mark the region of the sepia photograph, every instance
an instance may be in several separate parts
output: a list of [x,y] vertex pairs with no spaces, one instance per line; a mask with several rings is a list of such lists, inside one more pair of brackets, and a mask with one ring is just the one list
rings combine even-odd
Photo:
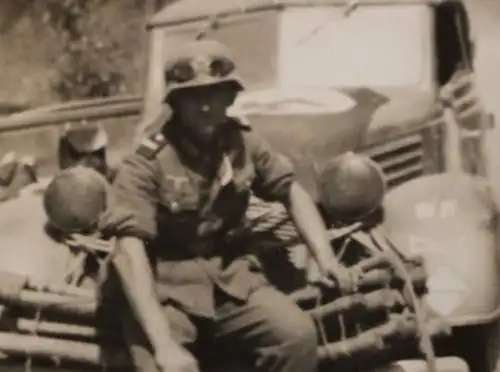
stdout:
[[0,0],[0,372],[500,372],[500,0]]

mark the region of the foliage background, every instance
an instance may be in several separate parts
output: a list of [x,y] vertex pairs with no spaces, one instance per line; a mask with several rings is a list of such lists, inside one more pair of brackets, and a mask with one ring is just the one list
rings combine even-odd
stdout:
[[140,93],[142,86],[142,73],[145,60],[146,37],[145,32],[145,15],[148,6],[159,8],[171,1],[135,0],[1,0],[0,8],[0,102],[13,102],[37,106],[57,101],[131,93]]
[[[144,29],[146,9],[159,8],[174,0],[0,0],[0,102],[24,103],[30,106],[38,106],[75,97],[97,94],[89,87],[93,83],[86,83],[68,94],[61,91],[61,83],[65,81],[63,71],[76,78],[78,64],[73,65],[69,62],[77,53],[69,51],[68,39],[61,30],[66,27],[57,22],[57,17],[49,19],[47,13],[57,14],[57,8],[49,8],[58,4],[71,15],[72,6],[81,7],[88,2],[85,14],[79,18],[81,35],[87,36],[95,44],[99,40],[102,45],[101,49],[89,54],[83,59],[105,76],[115,76],[111,89],[98,89],[98,94],[127,93],[140,93],[142,89],[142,74],[145,57],[146,41]],[[498,92],[500,85],[500,49],[498,45],[500,38],[500,0],[465,0],[472,17],[472,28],[477,40],[476,68],[480,95],[489,110],[497,115],[497,129],[489,139],[490,171],[495,184],[500,185],[500,96]],[[13,138],[0,138],[0,152],[7,152]],[[40,143],[40,135],[33,135],[33,146]],[[495,187],[496,197],[500,206],[500,187]],[[124,126],[117,126],[116,132],[122,133]],[[27,147],[24,139],[18,144]],[[47,147],[53,145],[51,141],[47,141]]]

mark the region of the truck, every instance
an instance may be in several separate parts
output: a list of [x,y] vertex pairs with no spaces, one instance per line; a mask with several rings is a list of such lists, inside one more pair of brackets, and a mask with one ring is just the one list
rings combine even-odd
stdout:
[[[198,38],[212,38],[220,41],[231,49],[245,88],[232,109],[266,139],[272,147],[293,162],[299,181],[320,205],[325,191],[317,184],[329,162],[348,152],[363,155],[380,166],[387,188],[383,202],[384,215],[380,225],[386,242],[404,258],[422,257],[427,273],[427,291],[421,300],[430,317],[446,321],[452,332],[432,342],[432,351],[437,363],[432,370],[418,351],[413,350],[398,362],[381,365],[382,370],[496,371],[498,360],[498,322],[500,303],[497,292],[499,273],[496,237],[496,207],[488,184],[483,143],[494,124],[494,119],[481,104],[474,85],[474,43],[471,37],[468,13],[463,0],[252,0],[241,2],[225,0],[178,0],[158,11],[148,22],[149,44],[145,91],[142,97],[61,106],[18,114],[0,122],[2,128],[9,131],[9,144],[25,142],[36,131],[44,131],[45,144],[37,154],[49,174],[55,170],[54,145],[60,132],[53,129],[69,121],[141,113],[141,121],[126,128],[127,141],[111,142],[108,150],[119,158],[134,139],[151,133],[159,111],[163,110],[163,63],[177,43]],[[5,236],[2,240],[2,254],[11,257],[0,265],[0,269],[32,277],[61,276],[54,263],[69,259],[64,250],[52,248],[36,224],[43,214],[41,206],[29,208],[40,198],[32,195],[6,202],[0,208]],[[13,230],[12,218],[23,220],[22,210],[31,209],[32,228],[38,233],[23,237],[24,244],[16,244],[27,222]],[[37,243],[38,265],[30,265],[8,253],[14,243],[21,250],[32,252]],[[123,136],[124,127],[114,123],[105,127],[111,139]],[[23,300],[27,303],[49,301],[27,291]],[[20,351],[6,346],[7,338],[0,341],[0,351]],[[86,313],[75,305],[72,312]],[[365,185],[367,193],[374,185]]]
[[[384,171],[389,189],[385,199],[386,219],[384,223],[388,233],[401,248],[422,253],[430,268],[431,288],[427,300],[430,307],[453,326],[453,334],[443,344],[467,360],[472,371],[497,371],[497,328],[500,305],[497,292],[499,273],[495,226],[480,227],[482,218],[494,218],[494,202],[488,189],[484,140],[494,126],[494,119],[481,104],[474,83],[474,48],[465,1],[445,0],[367,0],[354,1],[332,0],[271,0],[240,2],[218,0],[207,3],[197,0],[183,0],[166,7],[155,15],[148,24],[151,34],[149,63],[144,103],[146,117],[142,127],[147,128],[149,112],[153,116],[161,100],[163,85],[161,77],[163,60],[178,42],[195,38],[213,38],[230,46],[241,75],[247,86],[236,105],[236,111],[247,117],[253,128],[264,136],[274,148],[292,159],[300,181],[313,196],[318,197],[318,171],[325,162],[347,151],[365,154],[378,163]],[[478,348],[468,346],[472,338],[480,344]]]

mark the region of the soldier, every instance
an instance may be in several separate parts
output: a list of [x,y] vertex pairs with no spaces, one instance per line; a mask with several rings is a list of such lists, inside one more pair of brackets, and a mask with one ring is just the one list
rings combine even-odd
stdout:
[[[101,127],[85,126],[67,129],[59,139],[58,160],[59,169],[54,176],[38,179],[37,182],[23,188],[21,192],[22,196],[36,195],[43,196],[43,204],[48,221],[45,231],[52,240],[59,242],[67,241],[75,230],[80,234],[96,235],[98,226],[88,226],[82,229],[80,225],[93,215],[98,207],[97,203],[103,197],[97,191],[97,196],[92,193],[102,188],[104,184],[109,186],[109,182],[112,178],[112,172],[107,163],[106,154],[108,140],[106,132]],[[75,262],[82,262],[75,268],[74,273],[69,273],[66,279],[71,280],[73,284],[78,283],[93,285],[97,274],[98,263],[95,256],[86,256],[79,250],[69,249],[75,257]],[[43,224],[46,220],[42,219],[39,223]]]
[[[59,171],[71,168],[77,166],[82,166],[94,169],[111,181],[114,175],[113,171],[107,161],[107,153],[108,137],[106,132],[102,128],[93,126],[86,126],[84,127],[68,128],[62,134],[59,139],[58,148],[58,159],[57,157]],[[23,188],[22,193],[26,194],[43,192],[48,185],[52,181],[52,176],[46,177],[38,178],[35,183]]]
[[0,161],[0,202],[3,202],[15,198],[26,188],[36,183],[38,179],[35,160],[31,157],[18,158],[12,151],[4,155]]
[[115,229],[113,234],[118,238],[114,263],[131,310],[124,313],[124,331],[137,371],[197,371],[198,365],[190,352],[191,346],[208,338],[219,345],[230,347],[232,351],[250,357],[260,371],[314,372],[317,365],[317,335],[312,320],[288,298],[269,284],[256,257],[247,251],[244,242],[230,236],[243,224],[251,192],[264,200],[283,202],[304,239],[324,276],[336,280],[341,290],[352,290],[357,279],[338,262],[331,249],[324,224],[312,199],[294,179],[291,163],[275,153],[243,122],[227,115],[226,111],[243,87],[241,79],[236,76],[233,59],[225,46],[213,40],[198,40],[181,45],[163,67],[166,89],[165,103],[173,110],[170,119],[158,126],[162,128],[144,140],[134,153],[127,155],[118,167],[112,189],[120,210],[128,209],[136,223],[124,229]]
[[70,128],[64,132],[59,141],[58,157],[60,169],[66,169],[78,165],[86,166],[96,170],[110,180],[112,179],[113,175],[107,161],[107,152],[108,138],[107,134],[103,128],[96,126],[84,126],[82,127]]

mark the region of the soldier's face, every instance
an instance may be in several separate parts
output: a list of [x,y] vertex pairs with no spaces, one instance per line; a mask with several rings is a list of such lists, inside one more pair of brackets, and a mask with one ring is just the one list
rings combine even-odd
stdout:
[[107,168],[105,159],[98,153],[90,153],[92,154],[87,154],[80,159],[79,160],[76,165],[80,165],[86,167],[91,168],[97,171],[102,174],[106,174]]
[[227,108],[232,105],[235,98],[235,90],[229,86],[223,85],[218,86],[213,86],[192,88],[181,91],[176,96],[173,103],[173,108],[184,126],[194,135],[200,140],[208,141],[212,139],[220,128],[225,122]]
[[79,156],[71,157],[67,157],[61,161],[61,169],[65,169],[80,166],[91,168],[95,170],[104,175],[106,175],[107,171],[107,165],[106,160],[104,155],[100,150],[95,152],[86,154],[80,154]]

